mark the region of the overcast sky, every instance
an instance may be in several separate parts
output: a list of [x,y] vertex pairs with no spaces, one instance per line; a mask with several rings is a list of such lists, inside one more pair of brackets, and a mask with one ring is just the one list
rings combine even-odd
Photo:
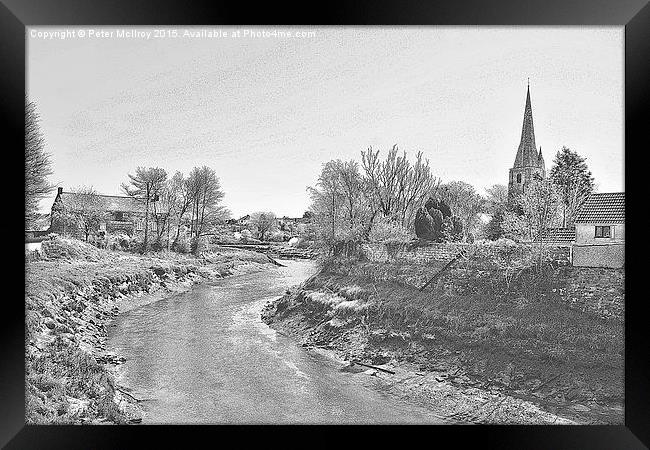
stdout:
[[[623,27],[389,27],[257,28],[253,30],[315,31],[315,38],[243,37],[248,27],[190,29],[227,31],[228,38],[183,37],[183,28],[178,26],[178,38],[116,37],[115,28],[94,28],[114,33],[113,37],[89,38],[88,26],[68,31],[85,30],[85,37],[47,38],[41,33],[63,30],[55,27],[28,28],[28,97],[37,103],[42,118],[41,126],[54,162],[54,182],[65,189],[90,184],[103,194],[120,194],[119,186],[137,166],[160,166],[171,175],[178,170],[187,174],[193,166],[207,165],[215,169],[226,194],[224,202],[236,217],[258,210],[273,210],[277,215],[301,216],[310,204],[305,187],[315,184],[323,163],[335,158],[360,160],[360,152],[370,146],[385,153],[394,143],[411,155],[421,150],[441,180],[464,180],[481,191],[492,184],[507,184],[508,172],[514,161],[521,132],[528,77],[530,85],[536,140],[550,169],[554,154],[565,145],[586,157],[600,192],[623,191],[624,107]],[[241,37],[229,36],[238,29]],[[42,204],[49,210],[50,199]]]

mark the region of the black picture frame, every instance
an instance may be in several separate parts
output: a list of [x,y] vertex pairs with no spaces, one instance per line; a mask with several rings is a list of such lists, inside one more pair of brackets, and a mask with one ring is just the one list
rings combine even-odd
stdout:
[[[0,82],[2,86],[0,109],[6,130],[3,136],[5,171],[13,180],[3,181],[5,210],[10,212],[1,223],[4,250],[8,257],[23,255],[21,221],[16,219],[24,205],[20,192],[23,178],[19,171],[24,134],[25,27],[40,25],[229,25],[234,24],[373,25],[625,25],[625,166],[628,204],[644,190],[633,188],[645,177],[632,174],[643,169],[640,156],[648,152],[648,104],[650,100],[650,6],[646,0],[505,0],[492,2],[476,0],[434,2],[414,1],[403,2],[373,1],[310,3],[271,2],[263,4],[235,2],[212,2],[85,0],[0,0]],[[405,439],[416,436],[427,446],[471,444],[491,448],[527,448],[552,449],[575,448],[606,449],[646,448],[650,445],[649,340],[646,331],[645,298],[635,276],[642,246],[634,244],[626,249],[625,426],[524,426],[336,427],[337,431],[353,431],[367,446],[388,445],[388,436]],[[140,443],[174,446],[188,445],[188,439],[205,439],[213,446],[229,445],[225,436],[237,439],[237,447],[262,437],[264,443],[312,445],[317,430],[327,440],[333,440],[328,429],[301,426],[248,429],[242,427],[184,426],[25,426],[24,420],[24,307],[19,293],[9,295],[7,290],[2,297],[0,328],[0,444],[9,448],[128,448]],[[24,267],[12,262],[5,270],[5,284],[15,286],[14,280],[24,280]],[[639,214],[627,206],[627,233],[629,242],[635,242]]]

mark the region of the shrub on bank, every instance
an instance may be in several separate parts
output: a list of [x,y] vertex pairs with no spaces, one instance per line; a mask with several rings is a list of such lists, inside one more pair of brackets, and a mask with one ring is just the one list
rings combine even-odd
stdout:
[[185,235],[181,235],[175,243],[172,248],[174,251],[185,254],[190,252],[190,244],[189,240]]
[[44,259],[84,259],[88,261],[98,261],[103,255],[102,250],[88,243],[72,238],[55,237],[54,239],[43,240],[41,247]]
[[272,232],[271,232],[268,238],[269,242],[284,242],[289,241],[291,237],[290,233],[277,230]]
[[404,244],[412,241],[414,237],[407,228],[396,222],[392,221],[379,221],[372,226],[369,236],[369,241],[374,243],[395,244]]
[[38,356],[28,355],[26,363],[26,421],[30,424],[73,423],[84,417],[99,417],[118,424],[125,422],[125,417],[113,401],[115,393],[113,383],[108,374],[91,356],[77,348],[58,335],[52,342],[46,345],[42,354]]

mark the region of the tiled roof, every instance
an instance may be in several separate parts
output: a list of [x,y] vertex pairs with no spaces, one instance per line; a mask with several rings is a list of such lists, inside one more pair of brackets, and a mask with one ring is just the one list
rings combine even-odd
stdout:
[[575,223],[625,223],[625,192],[619,192],[617,193],[599,193],[591,194],[585,201],[579,211]]
[[[140,202],[132,197],[122,196],[98,195],[100,197],[104,200],[106,211],[113,212],[144,212],[144,205]],[[76,193],[65,192],[61,192],[61,199],[64,205],[66,204],[66,199],[74,196]]]
[[542,231],[542,241],[549,242],[571,242],[575,241],[576,237],[576,233],[575,228],[548,228]]

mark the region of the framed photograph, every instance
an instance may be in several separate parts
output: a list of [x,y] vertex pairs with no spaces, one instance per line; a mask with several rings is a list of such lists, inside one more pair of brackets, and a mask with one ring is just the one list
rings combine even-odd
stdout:
[[648,349],[642,296],[632,283],[638,246],[625,243],[638,235],[626,192],[641,179],[625,156],[646,149],[650,39],[650,8],[645,1],[367,3],[325,5],[314,13],[286,4],[259,7],[227,3],[24,1],[2,0],[3,113],[12,165],[20,166],[19,148],[25,145],[24,173],[8,170],[15,178],[5,186],[24,186],[25,201],[7,191],[11,208],[24,211],[24,230],[6,230],[11,249],[24,254],[24,264],[10,267],[24,283],[24,304],[8,295],[5,304],[14,306],[3,322],[2,445],[8,448],[120,448],[153,438],[175,447],[194,437],[213,439],[229,431],[241,442],[261,435],[248,426],[277,425],[259,430],[275,440],[310,438],[313,432],[354,431],[365,445],[385,445],[384,436],[409,436],[416,429],[424,438],[494,448],[648,448]]

